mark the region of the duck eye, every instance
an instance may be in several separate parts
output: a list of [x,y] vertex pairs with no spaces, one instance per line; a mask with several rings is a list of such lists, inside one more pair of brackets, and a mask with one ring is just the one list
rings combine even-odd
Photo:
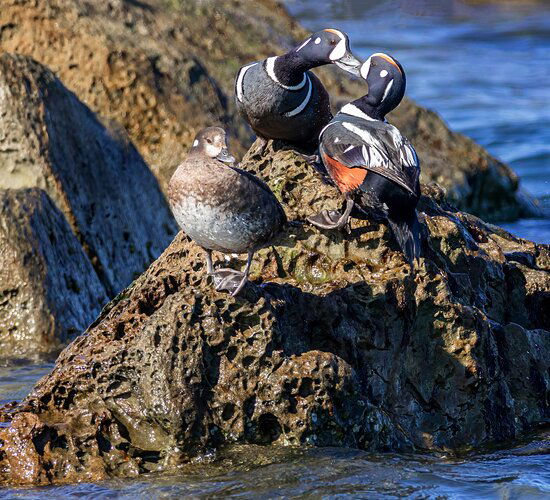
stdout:
[[208,138],[207,137],[206,141],[208,144],[212,144],[212,140]]
[[330,44],[332,45],[336,45],[337,41],[333,39],[331,41],[330,39]]

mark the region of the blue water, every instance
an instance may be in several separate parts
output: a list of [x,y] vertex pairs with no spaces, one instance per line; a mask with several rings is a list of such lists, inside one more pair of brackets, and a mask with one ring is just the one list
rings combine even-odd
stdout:
[[[524,6],[496,2],[482,7],[467,6],[457,0],[403,0],[399,1],[339,0],[286,0],[287,8],[311,31],[336,26],[349,34],[353,50],[363,59],[374,52],[387,52],[395,56],[404,66],[407,73],[407,94],[420,104],[438,112],[452,129],[468,135],[511,166],[521,177],[521,186],[539,200],[546,212],[550,215],[550,2],[544,1]],[[550,243],[550,217],[536,220],[524,220],[502,225],[515,234],[542,243]]]

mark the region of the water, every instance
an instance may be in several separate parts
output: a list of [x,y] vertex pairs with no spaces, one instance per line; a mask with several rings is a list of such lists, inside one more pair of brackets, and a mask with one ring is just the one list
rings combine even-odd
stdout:
[[6,490],[0,493],[0,498],[41,499],[46,494],[54,498],[78,497],[83,498],[149,498],[214,497],[225,496],[251,498],[299,497],[324,498],[358,497],[363,498],[394,498],[399,495],[420,498],[546,498],[550,495],[550,441],[543,435],[541,440],[509,450],[468,456],[460,459],[440,458],[417,455],[371,454],[354,450],[332,448],[299,450],[284,448],[238,447],[227,452],[221,462],[187,467],[180,475],[167,477],[150,476],[132,480],[112,480],[94,484],[90,483],[56,487]]
[[[252,498],[299,497],[352,498],[394,498],[398,496],[409,496],[413,498],[550,498],[550,431],[542,431],[519,443],[500,449],[486,450],[458,458],[445,456],[404,454],[376,454],[337,448],[308,449],[241,446],[224,451],[217,459],[187,466],[176,476],[147,475],[137,479],[119,480],[50,487],[0,489],[0,499],[41,499],[46,495],[51,498],[166,498],[226,496]],[[34,365],[19,365],[0,368],[0,403],[23,398],[31,389],[37,379],[52,370],[52,364]]]
[[[312,31],[331,26],[340,28],[349,34],[353,50],[363,59],[374,52],[387,52],[395,56],[405,67],[407,74],[407,93],[420,104],[437,111],[452,129],[468,135],[511,166],[521,176],[521,185],[539,200],[546,212],[550,213],[550,2],[497,2],[483,6],[467,6],[457,0],[331,0],[323,2],[316,0],[287,0],[286,4],[292,14]],[[542,243],[550,243],[550,216],[544,219],[519,221],[502,225],[515,234]]]
[[[452,128],[470,136],[508,163],[520,174],[523,186],[550,208],[550,13],[550,4],[541,3],[535,7],[465,7],[455,2],[439,0],[410,0],[399,2],[337,0],[321,2],[317,0],[287,1],[291,12],[312,30],[334,25],[350,33],[354,50],[364,57],[375,51],[389,51],[404,64],[408,75],[408,94],[423,105],[438,111]],[[522,443],[495,450],[487,450],[457,458],[429,455],[375,454],[343,449],[305,449],[242,447],[225,451],[218,462],[189,465],[178,476],[162,477],[151,475],[132,480],[119,480],[46,488],[15,488],[0,490],[0,498],[36,499],[45,497],[114,498],[168,498],[225,496],[267,498],[291,496],[337,498],[341,497],[384,498],[407,496],[420,498],[550,498],[550,432],[542,431]],[[38,379],[53,368],[48,364],[31,366],[22,363],[0,368],[0,403],[24,398]],[[550,219],[518,221],[504,226],[518,235],[541,242],[550,242]]]

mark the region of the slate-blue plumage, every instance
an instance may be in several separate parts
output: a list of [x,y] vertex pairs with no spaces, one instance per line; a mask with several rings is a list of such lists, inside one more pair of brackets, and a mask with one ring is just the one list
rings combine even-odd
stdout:
[[337,30],[327,29],[314,34],[297,47],[282,56],[271,57],[263,61],[255,62],[242,67],[238,72],[235,83],[235,96],[237,108],[259,138],[266,140],[273,139],[280,139],[306,147],[315,143],[321,130],[332,118],[329,95],[318,78],[308,70],[318,66],[333,63],[354,74],[358,74],[359,61],[350,53],[348,36]]

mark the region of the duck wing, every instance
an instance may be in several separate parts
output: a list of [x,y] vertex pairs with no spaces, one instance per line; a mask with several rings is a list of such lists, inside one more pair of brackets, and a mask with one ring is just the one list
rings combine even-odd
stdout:
[[351,169],[363,169],[374,172],[394,182],[415,196],[419,194],[419,182],[420,166],[417,154],[410,142],[400,134],[399,130],[391,125],[381,121],[351,120],[339,120],[331,122],[324,130],[321,135],[321,152],[326,155],[333,161]]

